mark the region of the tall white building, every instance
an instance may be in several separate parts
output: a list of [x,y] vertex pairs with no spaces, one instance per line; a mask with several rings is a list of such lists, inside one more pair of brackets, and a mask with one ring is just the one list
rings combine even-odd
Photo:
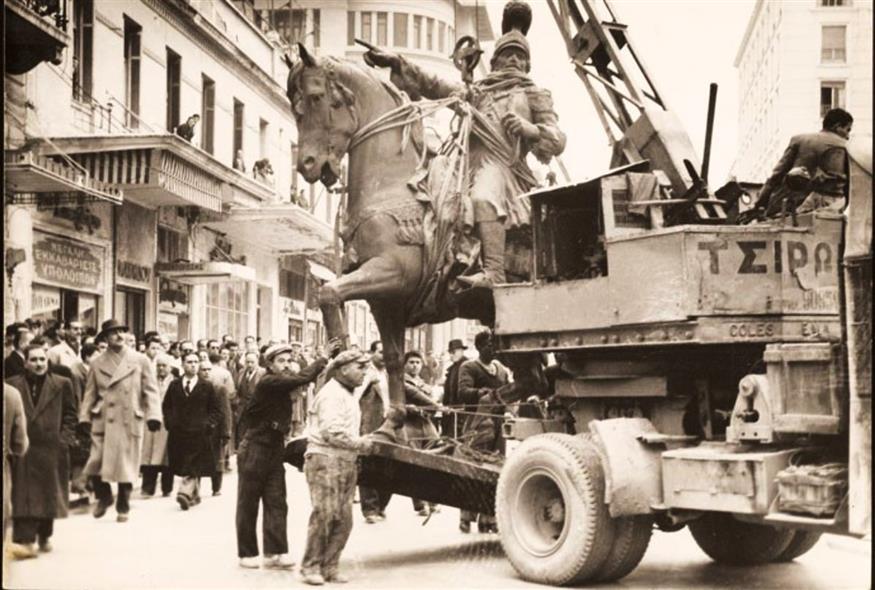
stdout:
[[735,61],[739,76],[739,144],[732,174],[741,181],[764,182],[792,135],[820,130],[823,115],[831,108],[839,107],[847,110],[855,117],[853,135],[872,135],[873,4],[871,0],[757,0]]

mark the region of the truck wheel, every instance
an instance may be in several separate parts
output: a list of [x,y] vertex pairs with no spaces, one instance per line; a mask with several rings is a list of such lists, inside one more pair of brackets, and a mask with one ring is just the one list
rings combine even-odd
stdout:
[[822,534],[821,532],[797,530],[794,535],[789,545],[774,561],[779,562],[788,562],[808,552],[819,540]]
[[592,579],[604,563],[613,544],[613,528],[604,499],[604,477],[598,454],[590,443],[572,435],[551,433],[531,437],[522,442],[506,462],[499,477],[496,494],[496,512],[501,543],[511,563],[525,580],[552,585],[560,585]]
[[613,518],[614,526],[614,542],[604,564],[593,580],[600,582],[608,582],[618,580],[632,572],[644,557],[651,538],[653,526],[653,517],[646,515]]
[[700,518],[689,523],[689,528],[696,542],[703,551],[716,562],[731,565],[755,565],[775,561],[789,546],[796,532],[792,530],[739,521],[726,513],[708,513]]

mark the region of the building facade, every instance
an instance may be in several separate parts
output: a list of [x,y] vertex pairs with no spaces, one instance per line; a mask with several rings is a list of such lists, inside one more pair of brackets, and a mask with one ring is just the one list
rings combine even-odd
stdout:
[[765,180],[793,135],[819,130],[824,113],[834,107],[845,108],[855,117],[853,136],[872,135],[872,54],[873,37],[871,0],[757,0],[735,62],[739,77],[739,136],[738,150],[732,173],[739,180],[757,182]]

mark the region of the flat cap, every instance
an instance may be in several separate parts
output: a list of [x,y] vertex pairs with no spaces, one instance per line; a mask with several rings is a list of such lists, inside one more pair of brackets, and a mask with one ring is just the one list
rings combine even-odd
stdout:
[[335,369],[350,363],[356,362],[362,364],[368,363],[370,359],[369,355],[359,351],[348,350],[340,353],[329,363],[329,368]]
[[270,362],[276,356],[282,353],[291,353],[292,349],[289,344],[275,344],[267,348],[264,353],[264,357],[266,361]]

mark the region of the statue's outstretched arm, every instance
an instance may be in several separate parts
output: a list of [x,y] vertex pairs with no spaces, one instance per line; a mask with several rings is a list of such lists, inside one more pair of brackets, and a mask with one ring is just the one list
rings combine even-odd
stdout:
[[545,164],[549,163],[552,157],[560,155],[564,150],[566,143],[566,136],[558,127],[558,116],[554,110],[552,98],[549,91],[532,87],[527,93],[532,116],[532,122],[539,128],[540,134],[539,139],[532,144],[531,149],[538,160]]

